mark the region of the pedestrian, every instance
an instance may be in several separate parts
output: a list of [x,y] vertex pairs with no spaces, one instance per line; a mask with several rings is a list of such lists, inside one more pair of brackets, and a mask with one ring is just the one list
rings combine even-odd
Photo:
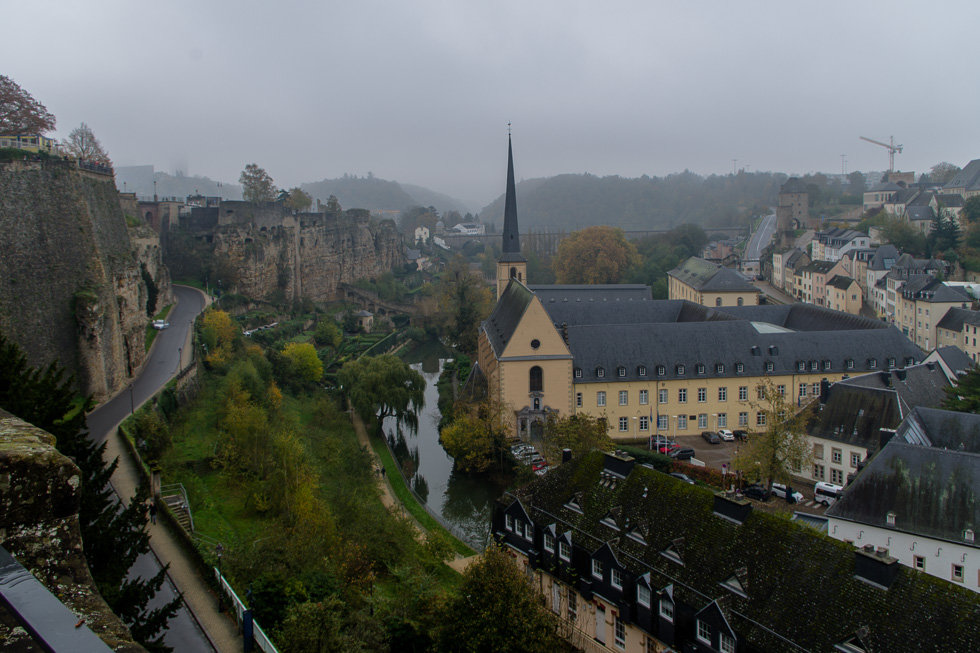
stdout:
[[156,523],[157,507],[155,501],[151,501],[149,509],[149,512],[151,523],[155,525]]
[[382,465],[381,470],[381,474],[382,478],[384,478],[386,474],[386,471],[384,467]]

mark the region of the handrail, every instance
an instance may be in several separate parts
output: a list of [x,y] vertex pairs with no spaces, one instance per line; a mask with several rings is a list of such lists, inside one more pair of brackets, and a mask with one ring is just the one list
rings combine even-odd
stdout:
[[181,483],[161,485],[160,492],[161,498],[165,496],[181,496],[181,507],[186,511],[189,522],[190,532],[194,534],[194,524],[192,512],[186,490]]

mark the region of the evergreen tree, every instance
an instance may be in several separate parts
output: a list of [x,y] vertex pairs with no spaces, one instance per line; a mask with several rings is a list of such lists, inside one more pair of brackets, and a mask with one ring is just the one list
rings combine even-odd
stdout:
[[980,414],[980,367],[975,367],[959,378],[956,386],[946,387],[946,397],[942,404],[942,408],[953,411]]
[[149,550],[149,537],[146,531],[148,490],[142,485],[129,504],[120,510],[109,481],[118,463],[117,459],[108,464],[103,461],[104,443],[98,445],[89,440],[85,415],[94,405],[89,397],[75,406],[71,378],[66,378],[63,370],[53,363],[42,370],[31,368],[20,349],[0,334],[0,407],[55,436],[58,450],[75,461],[82,474],[79,521],[85,556],[98,589],[111,608],[129,627],[134,639],[153,651],[170,651],[161,641],[167,622],[176,612],[182,600],[180,596],[160,608],[149,609],[147,604],[163,584],[166,567],[148,581],[140,577],[130,580],[125,577],[136,558]]

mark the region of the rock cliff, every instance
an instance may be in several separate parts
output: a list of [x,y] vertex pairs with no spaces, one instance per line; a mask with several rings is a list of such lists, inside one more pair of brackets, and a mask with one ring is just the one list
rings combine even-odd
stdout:
[[221,278],[222,288],[256,299],[275,301],[296,301],[307,298],[317,301],[328,301],[339,298],[338,285],[361,278],[377,276],[405,262],[399,237],[393,221],[372,221],[365,211],[353,210],[335,214],[325,213],[285,214],[277,204],[255,207],[243,202],[223,202],[210,224],[204,219],[190,220],[191,228],[182,228],[169,236],[166,261],[176,274],[195,274],[193,262],[210,261],[210,283],[213,287]]
[[[132,639],[130,632],[99,595],[83,554],[78,521],[80,472],[75,464],[56,450],[54,436],[0,409],[0,543],[54,595],[115,651],[144,651]],[[13,648],[23,644],[24,632],[0,624],[0,640]]]
[[[73,162],[55,160],[40,162],[14,162],[0,164],[0,329],[23,349],[33,367],[57,361],[75,375],[80,391],[102,399],[122,387],[129,376],[145,361],[145,331],[147,323],[147,279],[151,279],[157,291],[157,306],[171,298],[170,281],[161,261],[159,244],[154,245],[152,233],[128,227],[112,176],[79,170]],[[130,220],[136,225],[135,211]]]

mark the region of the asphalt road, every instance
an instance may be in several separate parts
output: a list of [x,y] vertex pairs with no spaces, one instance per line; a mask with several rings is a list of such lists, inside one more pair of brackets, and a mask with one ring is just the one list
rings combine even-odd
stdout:
[[759,228],[752,236],[747,246],[744,258],[747,260],[759,260],[762,250],[770,243],[776,227],[776,215],[774,213],[765,217],[760,224]]
[[[178,302],[168,317],[171,326],[158,333],[149,359],[139,377],[129,386],[113,398],[90,413],[87,419],[91,440],[103,442],[118,424],[133,410],[155,394],[178,370],[178,357],[182,355],[188,332],[196,316],[204,309],[204,298],[197,290],[174,285],[174,292]],[[166,645],[179,652],[213,652],[213,648],[186,607],[182,606],[170,621],[164,638]],[[130,578],[138,576],[149,578],[159,572],[161,565],[151,552],[138,557],[129,573]],[[150,603],[151,608],[160,606],[176,597],[176,592],[169,578]],[[183,358],[185,362],[190,360],[190,351]]]

